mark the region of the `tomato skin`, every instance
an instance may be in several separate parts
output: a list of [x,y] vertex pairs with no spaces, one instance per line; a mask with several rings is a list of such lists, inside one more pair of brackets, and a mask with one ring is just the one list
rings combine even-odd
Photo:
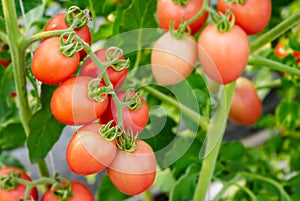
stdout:
[[141,193],[151,187],[154,181],[156,174],[156,161],[155,156],[151,147],[145,142],[137,138],[136,144],[137,142],[136,151],[129,153],[118,149],[117,154],[112,164],[107,168],[107,172],[113,184],[122,192],[129,195],[136,195]]
[[35,77],[40,81],[46,84],[57,84],[69,78],[77,69],[79,64],[80,58],[79,53],[76,53],[73,57],[69,58],[60,53],[59,49],[60,45],[60,41],[59,37],[52,37],[47,40],[43,41],[36,50],[32,60],[32,72]]
[[[188,20],[198,13],[202,7],[203,5],[203,0],[191,0],[184,6],[178,5],[180,4],[175,3],[171,0],[159,0],[157,6],[157,15],[159,24],[162,29],[169,30],[170,25],[171,21],[174,21],[174,28],[177,29],[182,21],[182,19]],[[206,11],[204,14],[192,23],[191,22],[190,27],[192,35],[193,35],[199,31],[206,21],[208,17],[208,13]]]
[[[134,110],[130,110],[127,106],[122,108],[122,113],[123,127],[125,131],[127,131],[132,128],[133,134],[134,135],[140,134],[143,129],[144,129],[148,122],[149,118],[149,110],[148,105],[144,98],[140,95],[142,102],[141,106]],[[118,125],[118,112],[117,107],[114,101],[111,101],[111,107],[112,115],[114,120]],[[119,100],[124,101],[125,95],[126,95],[126,91],[121,91],[116,93]],[[136,93],[131,91],[130,96],[132,96]]]
[[153,47],[151,57],[151,66],[153,75],[155,79],[159,85],[170,85],[175,84],[183,80],[193,72],[197,59],[197,44],[192,36],[180,40],[175,38],[171,36],[170,32],[167,32],[161,37],[156,41]]
[[236,82],[236,86],[232,99],[229,115],[229,120],[238,124],[247,126],[253,124],[257,121],[260,116],[262,112],[262,105],[261,101],[253,84],[249,79],[243,77],[239,77]]
[[288,54],[288,53],[285,49],[283,44],[279,43],[275,46],[274,53],[275,55],[280,58],[285,58]]
[[89,123],[97,119],[103,114],[107,107],[108,103],[107,99],[102,102],[98,102],[88,97],[88,84],[93,78],[88,77],[84,76],[76,76],[70,78],[58,86],[55,90],[52,96],[50,104],[51,109],[52,113],[57,120],[65,124],[72,125],[81,125]]
[[[59,30],[67,29],[70,27],[65,23],[64,18],[65,13],[60,13],[51,18],[44,28],[44,31]],[[88,44],[91,45],[91,35],[89,29],[89,28],[87,25],[79,29],[75,29],[75,33]],[[81,59],[85,57],[86,56],[86,52],[83,50],[81,50],[80,53],[80,57]]]
[[218,0],[218,3],[217,8],[219,12],[225,13],[230,8],[235,16],[235,23],[241,27],[248,35],[251,35],[256,34],[262,31],[267,25],[270,19],[272,10],[271,0],[246,0],[244,4],[232,3],[225,3],[225,0]]
[[101,125],[98,123],[93,123],[84,126],[79,129],[75,133],[72,137],[68,145],[66,152],[66,157],[68,165],[71,171],[77,174],[84,175],[94,174],[103,170],[112,162],[116,154],[116,146],[114,141],[110,142],[105,139],[99,134],[98,130]]
[[[114,89],[117,89],[123,84],[128,73],[128,68],[126,68],[122,71],[119,72],[114,70],[110,65],[106,70],[107,73],[110,80],[114,87]],[[100,69],[97,66],[93,61],[91,57],[88,57],[84,62],[81,67],[80,70],[79,75],[87,76],[95,78],[101,73]],[[106,53],[107,48],[103,48],[94,52],[101,62],[107,62]],[[126,59],[122,56],[121,55],[120,59],[124,60]],[[113,51],[110,52],[113,53]]]
[[218,83],[222,84],[226,84],[231,82],[237,79],[241,75],[245,68],[247,64],[250,51],[250,45],[246,33],[238,26],[234,25],[230,31],[226,32],[219,32],[214,24],[210,24],[204,29],[199,37],[198,42],[198,54],[202,67],[207,75],[213,80]]
[[[71,184],[72,197],[67,200],[70,201],[95,201],[91,192],[86,186],[79,182],[72,180],[71,181],[70,180]],[[49,188],[44,194],[41,200],[42,201],[60,201],[59,198],[52,194],[51,190]],[[66,182],[62,183],[65,184],[65,183]]]
[[300,63],[300,52],[294,51],[293,54],[297,61],[297,63]]
[[[20,198],[25,198],[26,186],[21,184],[19,184],[15,189],[7,190],[5,190],[0,188],[0,200],[3,201],[19,201]],[[10,167],[5,167],[0,169],[0,175],[8,175],[10,170],[21,173],[21,178],[28,181],[32,181],[32,179],[27,175],[25,171],[19,168],[8,166]],[[29,198],[31,199],[38,200],[38,192],[36,187],[35,187],[31,189]]]

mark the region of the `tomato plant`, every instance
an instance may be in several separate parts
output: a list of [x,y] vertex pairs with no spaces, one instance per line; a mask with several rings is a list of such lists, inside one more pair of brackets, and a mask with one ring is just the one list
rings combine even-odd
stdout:
[[10,64],[11,60],[2,56],[1,54],[5,54],[6,50],[3,46],[0,40],[0,65],[4,67],[5,68]]
[[243,29],[244,29],[246,33],[250,35],[259,33],[260,32],[266,27],[270,19],[271,15],[272,8],[271,1],[269,0],[259,1],[261,0],[246,0],[241,3],[238,3],[233,1],[229,3],[227,3],[223,0],[219,0],[217,5],[218,11],[225,13],[229,9],[232,11],[235,17],[236,23],[238,25]]
[[[27,175],[25,171],[19,168],[13,167],[8,166],[0,169],[1,184],[0,193],[0,200],[3,201],[19,201],[20,199],[24,199],[25,197],[26,186],[22,184],[15,184],[15,186],[13,182],[9,183],[9,177],[7,181],[3,176],[9,176],[11,171],[14,175],[23,179],[27,181],[31,181],[31,178]],[[38,192],[36,187],[35,187],[30,190],[29,199],[34,200],[38,200]],[[8,189],[1,187],[5,187],[5,185]],[[5,183],[6,180],[6,184]]]
[[230,109],[229,114],[229,120],[230,120],[239,124],[244,125],[251,125],[255,123],[261,115],[262,111],[262,103],[258,95],[254,85],[249,79],[242,77],[241,77],[237,79],[235,91],[233,95]]

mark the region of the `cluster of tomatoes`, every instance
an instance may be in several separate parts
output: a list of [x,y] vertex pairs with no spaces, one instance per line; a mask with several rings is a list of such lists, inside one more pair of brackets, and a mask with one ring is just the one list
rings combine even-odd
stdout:
[[[239,80],[233,98],[229,119],[237,123],[244,125],[251,125],[259,118],[262,111],[262,104],[258,96],[255,88],[252,82],[246,78],[240,78],[247,64],[250,51],[250,46],[248,36],[261,32],[268,24],[271,14],[271,0],[265,0],[261,1],[255,0],[248,0],[243,2],[218,0],[217,9],[220,14],[214,13],[209,7],[209,1],[197,0],[189,0],[184,6],[169,0],[159,0],[157,8],[158,21],[161,28],[167,32],[158,39],[154,45],[151,57],[152,69],[153,75],[159,85],[168,85],[175,84],[183,80],[193,72],[198,58],[202,68],[207,76],[213,81],[223,85]],[[213,16],[214,22],[203,27],[208,18],[208,14]],[[174,34],[172,29],[180,29],[183,27],[184,32],[180,35]],[[203,11],[199,17],[189,22],[202,9]],[[196,33],[199,33],[198,38],[196,43]],[[249,115],[245,115],[245,111],[249,111]],[[189,26],[184,27],[185,23]],[[207,5],[203,5],[206,1]]]

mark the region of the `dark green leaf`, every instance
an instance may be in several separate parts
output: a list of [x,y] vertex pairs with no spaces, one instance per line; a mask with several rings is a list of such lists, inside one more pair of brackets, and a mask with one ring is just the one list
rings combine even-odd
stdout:
[[300,44],[298,40],[298,37],[289,37],[289,45],[291,48],[292,49],[295,51],[300,52]]
[[129,196],[122,193],[114,186],[107,174],[105,174],[102,178],[97,193],[96,201],[111,201],[124,200],[129,197]]
[[229,160],[232,161],[241,161],[245,151],[245,149],[241,142],[235,141],[234,141],[230,143],[226,143],[222,145],[220,153],[220,159],[227,161]]
[[292,153],[291,158],[290,165],[293,170],[299,171],[300,169],[300,146],[298,146],[298,147],[294,153]]
[[282,101],[276,109],[276,120],[277,126],[282,129],[283,132],[289,131],[293,131],[296,128],[298,120],[299,120],[300,108],[298,103],[296,102],[292,102]]
[[42,85],[42,95],[41,97],[42,107],[39,111],[35,113],[30,122],[30,134],[28,138],[27,145],[29,152],[29,156],[31,163],[35,163],[42,159],[46,157],[48,153],[59,138],[63,129],[65,125],[57,121],[52,114],[50,108],[50,102],[51,96],[56,86]]
[[[42,4],[42,0],[22,0],[23,5],[25,13],[26,13],[32,9]],[[15,4],[17,13],[17,16],[21,16],[22,14],[20,2],[19,0],[15,0]],[[0,9],[0,16],[3,16],[3,10],[4,9]],[[2,1],[0,1],[0,7],[2,8]]]
[[19,160],[20,159],[18,159],[11,155],[5,155],[7,154],[3,155],[5,154],[2,155],[1,153],[0,158],[0,162],[1,166],[10,166],[17,167],[23,169],[25,169],[23,165]]
[[0,150],[10,150],[15,149],[24,145],[26,139],[26,135],[23,127],[21,123],[11,123],[4,127],[1,127],[0,125]]

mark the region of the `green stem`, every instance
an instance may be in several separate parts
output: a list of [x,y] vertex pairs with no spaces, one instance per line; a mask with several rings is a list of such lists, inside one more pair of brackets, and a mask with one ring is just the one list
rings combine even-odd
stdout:
[[263,67],[267,67],[271,69],[280,71],[285,72],[289,74],[296,75],[296,76],[300,76],[300,70],[296,68],[293,68],[287,65],[268,59],[265,58],[260,56],[250,56],[248,60],[248,64],[251,65]]
[[260,84],[256,86],[256,88],[257,90],[264,89],[276,88],[281,86],[282,84],[281,79],[277,79],[275,80],[270,81],[272,82],[264,83]]
[[202,164],[200,172],[199,178],[194,196],[194,201],[204,201],[212,178],[216,163],[218,155],[222,140],[223,135],[225,131],[231,100],[234,90],[235,86],[235,82],[228,85],[226,85],[224,89],[222,89],[220,96],[220,103],[217,108],[209,126],[207,133],[205,145],[205,149],[203,153],[201,153],[204,158]]
[[2,41],[6,44],[9,42],[7,34],[1,31],[0,32],[0,41]]
[[241,172],[243,173],[240,173],[242,177],[243,176],[248,177],[253,179],[260,180],[266,183],[268,183],[272,185],[277,188],[277,189],[280,193],[282,200],[291,201],[292,201],[290,197],[284,189],[281,184],[274,180],[263,176],[252,173],[245,172]]
[[92,17],[92,30],[94,31],[96,27],[96,13],[94,7],[93,1],[91,0],[89,0],[89,4],[90,10]]
[[290,16],[284,20],[275,27],[261,36],[251,43],[251,50],[252,54],[254,52],[266,44],[272,41],[280,36],[293,27],[299,24],[300,14],[300,10],[297,11]]
[[146,190],[143,194],[143,201],[153,201],[153,198],[150,190]]
[[148,86],[143,86],[143,89],[147,91],[153,95],[161,100],[166,102],[173,106],[177,109],[180,110],[187,116],[192,120],[197,123],[205,130],[207,130],[208,129],[209,121],[208,119],[193,111],[193,110],[186,106],[177,102],[177,101],[161,92],[152,87]]

